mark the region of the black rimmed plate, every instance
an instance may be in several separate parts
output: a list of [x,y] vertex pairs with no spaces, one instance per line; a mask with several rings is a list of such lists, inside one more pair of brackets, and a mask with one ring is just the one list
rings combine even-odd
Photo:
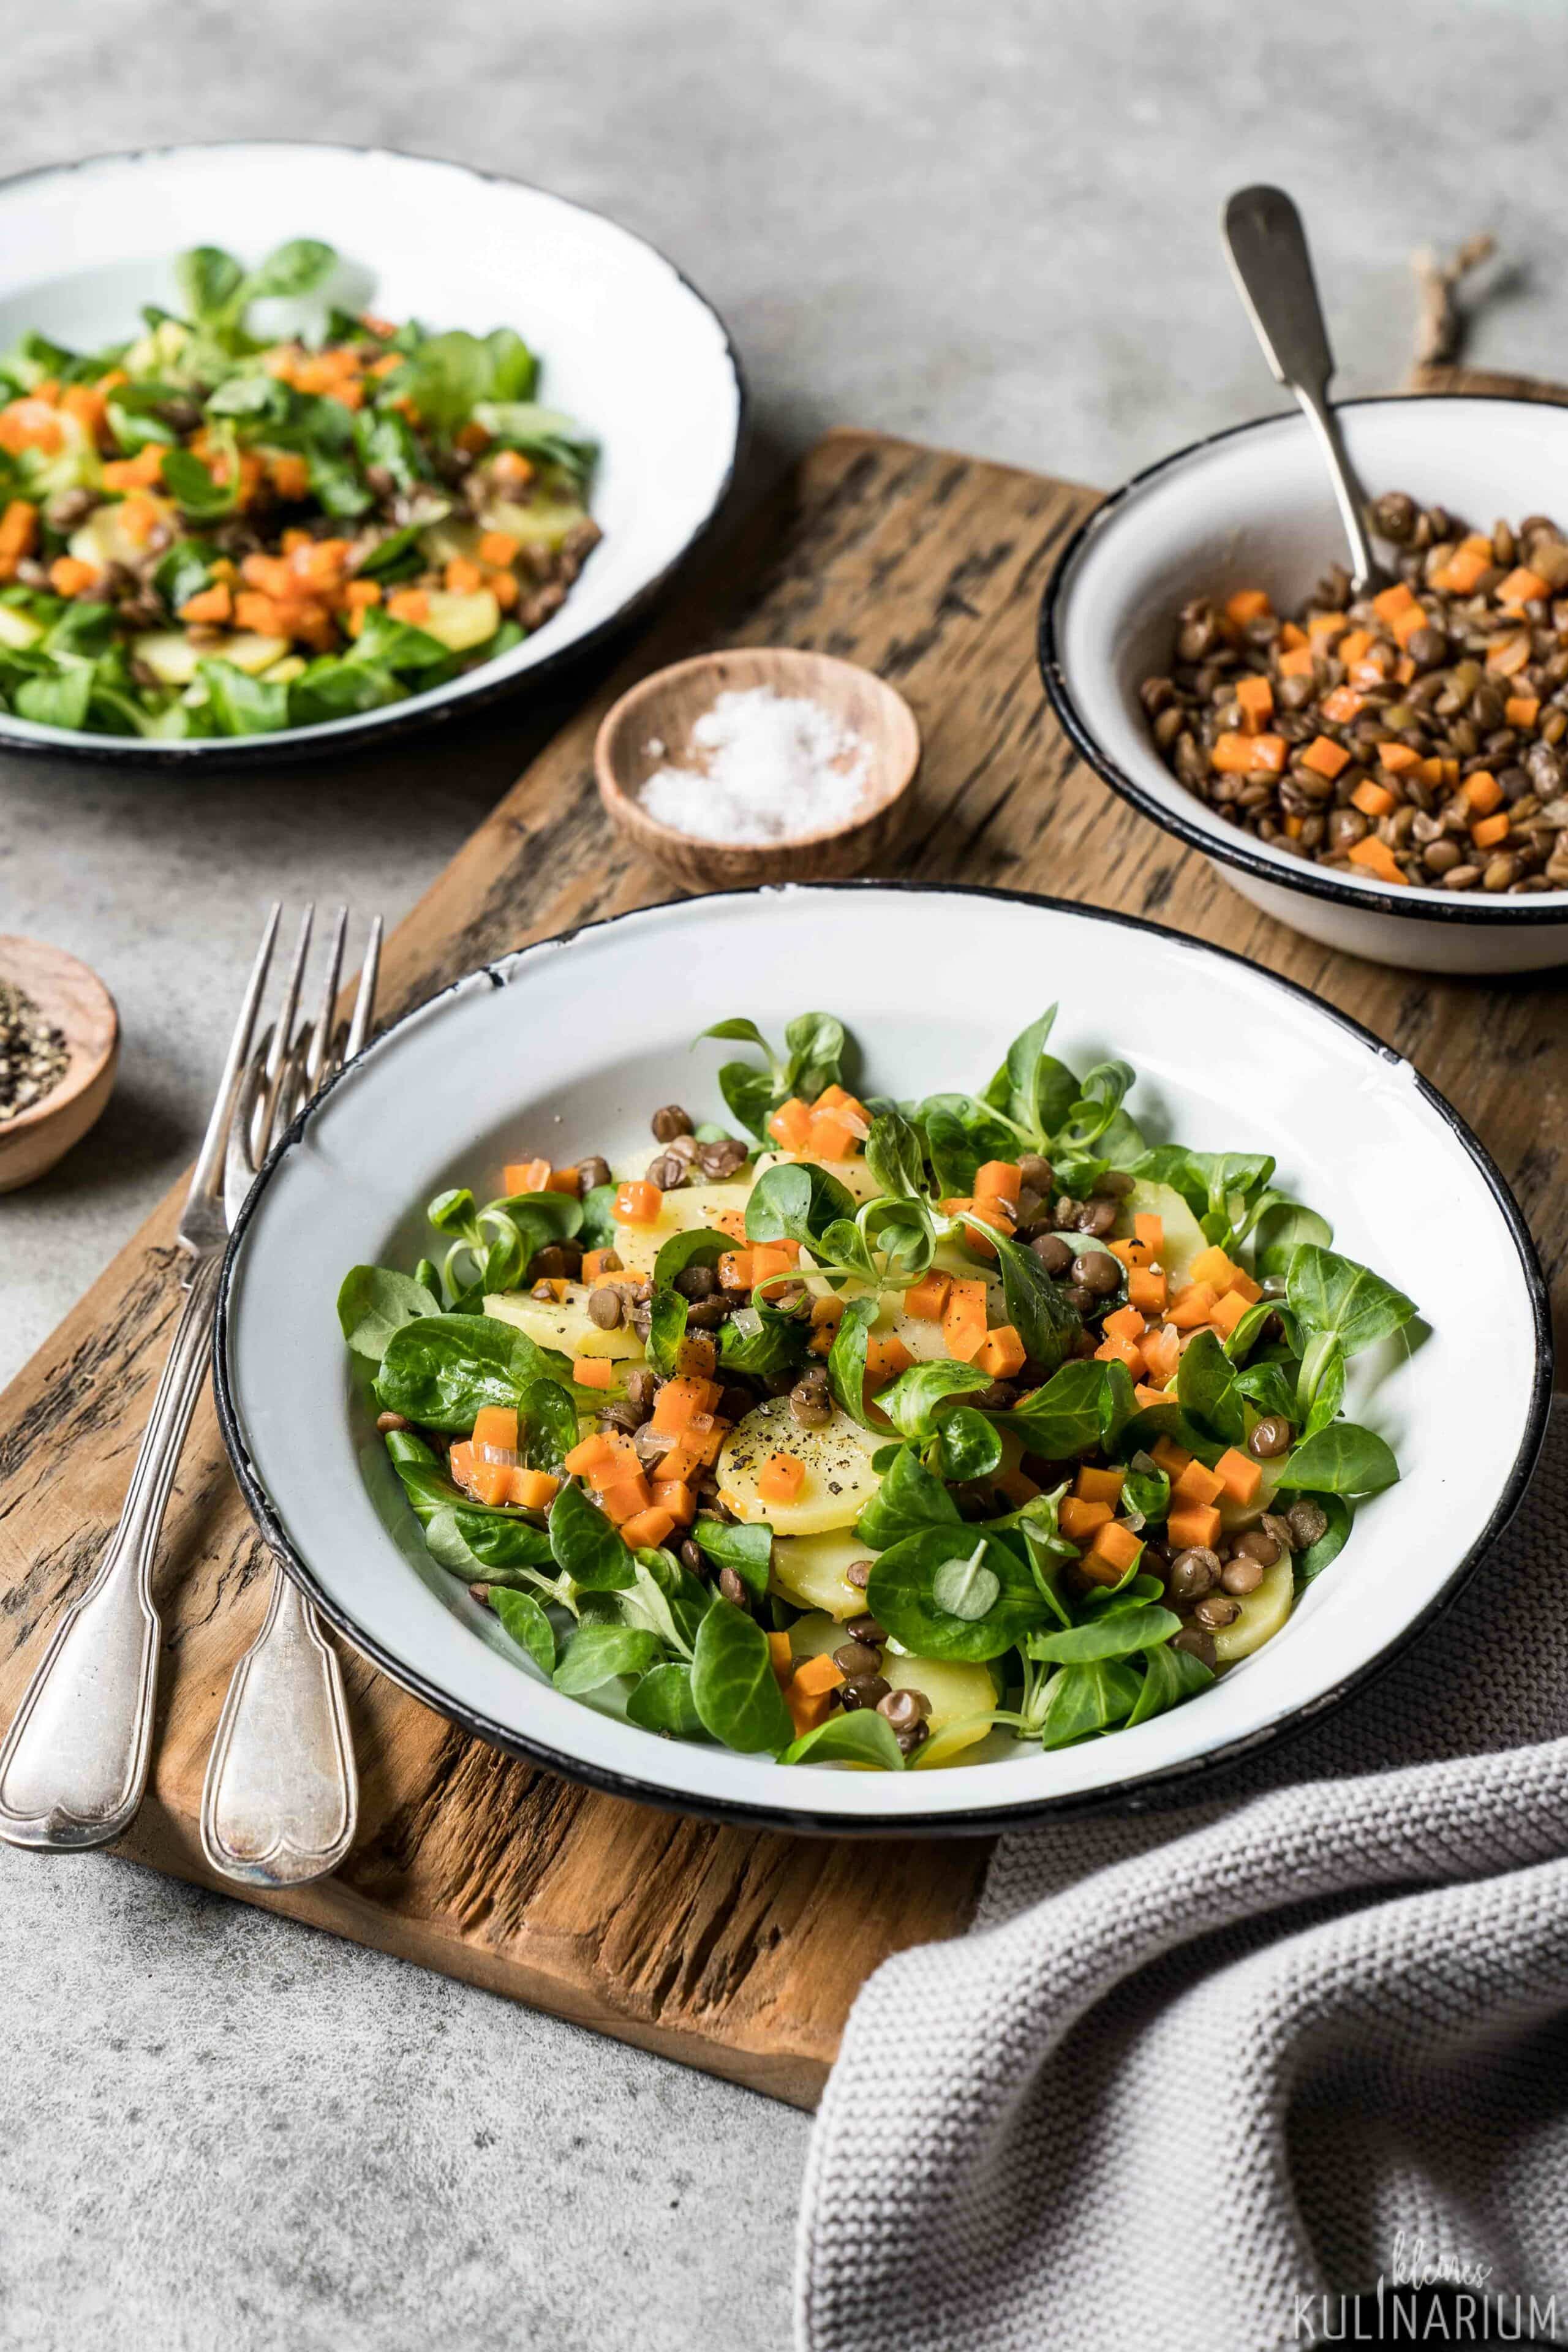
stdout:
[[[296,1123],[265,1168],[230,1244],[215,1344],[219,1415],[238,1477],[262,1530],[330,1619],[395,1680],[477,1735],[592,1786],[696,1813],[843,1833],[970,1833],[1076,1810],[1137,1802],[1281,1738],[1356,1687],[1438,1612],[1513,1513],[1537,1456],[1548,1406],[1551,1346],[1544,1285],[1529,1237],[1498,1171],[1456,1114],[1405,1062],[1307,993],[1221,951],[1126,918],[1017,895],[852,883],[720,896],[624,915],[479,971],[393,1025]],[[1350,1408],[1391,1440],[1404,1467],[1403,1483],[1363,1506],[1342,1559],[1310,1586],[1283,1632],[1193,1702],[1130,1730],[1053,1754],[1020,1745],[998,1759],[889,1775],[798,1767],[655,1735],[553,1690],[425,1547],[374,1431],[374,1409],[346,1359],[334,1308],[340,1281],[355,1262],[413,1265],[429,1243],[422,1204],[455,1181],[493,1193],[503,1163],[548,1136],[561,1154],[647,1155],[650,1109],[676,1096],[697,1116],[724,1117],[713,1076],[723,1048],[690,1045],[696,1029],[742,1006],[767,1033],[824,996],[860,1040],[867,1086],[900,1097],[980,1083],[1045,987],[1062,999],[1060,1052],[1076,1064],[1119,1053],[1141,1073],[1131,1105],[1152,1139],[1276,1155],[1281,1181],[1332,1220],[1338,1245],[1415,1296],[1432,1327],[1417,1347],[1387,1342],[1352,1363]],[[1465,1281],[1450,1280],[1454,1231],[1466,1234]]]

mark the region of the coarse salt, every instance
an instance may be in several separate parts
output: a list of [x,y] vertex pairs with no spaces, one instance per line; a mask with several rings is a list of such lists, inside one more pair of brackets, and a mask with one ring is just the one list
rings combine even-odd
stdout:
[[[770,845],[840,828],[855,820],[867,799],[872,752],[864,740],[814,700],[760,688],[723,691],[692,727],[689,754],[705,755],[702,766],[663,765],[653,771],[641,788],[641,804],[655,820],[690,837],[731,845]],[[666,747],[649,742],[649,756],[660,756]]]

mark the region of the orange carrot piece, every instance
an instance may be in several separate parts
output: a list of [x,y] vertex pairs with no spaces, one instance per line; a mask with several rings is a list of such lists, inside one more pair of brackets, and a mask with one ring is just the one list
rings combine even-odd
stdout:
[[510,1502],[525,1508],[544,1510],[559,1490],[561,1481],[550,1474],[519,1466],[511,1471]]
[[1110,1523],[1114,1514],[1110,1501],[1086,1499],[1070,1495],[1064,1497],[1058,1507],[1058,1525],[1062,1534],[1075,1543],[1088,1539],[1099,1527]]
[[1497,777],[1489,772],[1482,770],[1472,772],[1465,781],[1461,788],[1461,794],[1478,818],[1485,816],[1499,809],[1503,798],[1502,787]]
[[1470,826],[1471,838],[1476,847],[1481,849],[1495,846],[1506,839],[1510,828],[1510,819],[1507,810],[1500,810],[1494,814],[1485,817]]
[[1494,593],[1500,606],[1522,606],[1531,602],[1549,601],[1551,594],[1550,583],[1539,573],[1525,566],[1519,566],[1497,584]]
[[595,1471],[609,1465],[616,1457],[616,1453],[606,1435],[596,1433],[582,1440],[564,1458],[564,1467],[571,1474],[586,1478]]
[[1098,1580],[1112,1583],[1118,1582],[1136,1562],[1142,1549],[1142,1538],[1126,1523],[1113,1520],[1096,1529],[1081,1564]]
[[957,1360],[973,1361],[986,1339],[986,1294],[984,1283],[960,1278],[953,1281],[940,1321],[949,1354]]
[[1221,1532],[1222,1525],[1221,1514],[1216,1507],[1192,1505],[1169,1513],[1166,1524],[1167,1539],[1173,1552],[1199,1547],[1213,1549]]
[[1232,1288],[1218,1299],[1211,1318],[1212,1324],[1223,1338],[1229,1338],[1248,1310],[1249,1303],[1238,1290]]
[[478,547],[478,555],[482,563],[500,569],[506,569],[515,562],[521,544],[512,535],[498,530],[491,530],[482,533]]
[[1397,742],[1386,742],[1378,746],[1378,758],[1380,765],[1388,772],[1397,774],[1406,772],[1420,763],[1420,754],[1409,745]]
[[1319,734],[1302,755],[1302,763],[1331,781],[1339,775],[1349,762],[1351,754],[1327,736]]
[[1074,1494],[1079,1500],[1104,1503],[1114,1507],[1120,1500],[1126,1474],[1122,1468],[1100,1468],[1085,1465],[1078,1471],[1074,1483]]
[[476,1449],[486,1447],[515,1452],[519,1443],[519,1417],[515,1408],[485,1405],[477,1414],[470,1440]]
[[623,1540],[635,1549],[658,1549],[674,1530],[676,1522],[672,1513],[655,1503],[643,1512],[622,1523],[620,1530]]
[[785,1632],[771,1632],[766,1636],[772,1667],[781,1684],[787,1682],[794,1674],[794,1663],[789,1634]]
[[1226,615],[1239,627],[1253,620],[1268,616],[1273,610],[1268,593],[1257,588],[1239,590],[1227,598],[1225,607]]
[[796,1153],[804,1150],[811,1121],[810,1108],[800,1097],[791,1097],[772,1113],[766,1123],[768,1135],[784,1150]]
[[1142,1349],[1138,1343],[1124,1339],[1106,1338],[1094,1351],[1095,1359],[1104,1361],[1121,1360],[1136,1379],[1147,1369]]
[[696,1514],[697,1497],[694,1487],[686,1481],[679,1479],[667,1479],[656,1475],[650,1479],[650,1489],[655,1506],[668,1512],[674,1524],[689,1525]]
[[62,597],[74,597],[95,585],[100,576],[96,567],[69,555],[61,555],[54,560],[49,568],[48,577],[51,587]]
[[1233,1447],[1221,1455],[1215,1470],[1226,1496],[1233,1502],[1244,1507],[1249,1506],[1257,1496],[1262,1479],[1262,1466],[1256,1459]]
[[1539,698],[1532,696],[1510,697],[1504,703],[1504,719],[1507,725],[1521,730],[1534,730],[1541,708]]
[[1019,1201],[1022,1185],[1021,1169],[1017,1162],[993,1160],[982,1164],[977,1171],[974,1184],[975,1201],[1005,1200],[1015,1204]]
[[1144,1334],[1144,1318],[1133,1306],[1128,1305],[1105,1317],[1102,1328],[1107,1337],[1140,1343]]
[[1391,624],[1401,612],[1408,608],[1415,601],[1412,591],[1406,583],[1400,581],[1373,598],[1373,608],[1384,620]]
[[1350,861],[1374,874],[1385,883],[1405,885],[1405,877],[1388,846],[1375,835],[1369,835],[1353,845],[1349,853]]
[[867,1341],[866,1373],[868,1381],[877,1387],[888,1385],[916,1360],[905,1344],[895,1333],[871,1333]]
[[786,1505],[795,1500],[804,1487],[807,1467],[802,1458],[782,1451],[770,1457],[758,1475],[757,1488],[759,1498],[764,1502]]
[[1158,1316],[1163,1313],[1168,1303],[1169,1285],[1166,1273],[1134,1267],[1128,1274],[1129,1303],[1144,1316]]
[[1254,736],[1262,732],[1274,709],[1273,691],[1269,680],[1264,676],[1247,675],[1238,680],[1236,689],[1237,699],[1242,714],[1242,730]]
[[1009,1324],[992,1329],[972,1360],[994,1379],[1007,1379],[1021,1370],[1026,1360],[1026,1351],[1016,1328]]
[[1282,677],[1312,677],[1315,659],[1310,646],[1303,645],[1288,649],[1279,656],[1278,667]]
[[1217,1296],[1211,1286],[1205,1283],[1189,1283],[1173,1300],[1167,1310],[1167,1321],[1178,1330],[1194,1329],[1209,1320]]
[[503,1170],[503,1183],[507,1196],[542,1193],[550,1187],[551,1164],[547,1160],[536,1158],[521,1163],[508,1163]]
[[1150,1449],[1151,1457],[1173,1479],[1180,1475],[1190,1462],[1195,1458],[1168,1435],[1161,1435]]
[[608,1358],[590,1358],[579,1356],[573,1360],[573,1378],[576,1384],[606,1391],[615,1385],[615,1366]]
[[1215,1503],[1224,1490],[1224,1480],[1194,1456],[1173,1482],[1173,1496],[1179,1505],[1206,1506]]
[[650,1227],[658,1223],[663,1210],[663,1194],[659,1189],[644,1180],[635,1180],[619,1184],[611,1213],[616,1222],[635,1226]]
[[904,1312],[915,1320],[941,1321],[952,1286],[952,1277],[933,1271],[929,1273],[905,1291],[903,1299]]
[[1149,1249],[1154,1257],[1159,1257],[1163,1250],[1164,1239],[1163,1218],[1148,1213],[1136,1213],[1133,1219],[1134,1234],[1137,1240]]
[[1174,1376],[1179,1365],[1181,1349],[1181,1332],[1167,1324],[1147,1332],[1142,1344],[1146,1370],[1155,1379],[1168,1382]]

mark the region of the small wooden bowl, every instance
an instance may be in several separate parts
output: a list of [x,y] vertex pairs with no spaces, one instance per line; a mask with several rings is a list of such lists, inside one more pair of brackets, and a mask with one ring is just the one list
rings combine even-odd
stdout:
[[[866,668],[828,656],[784,648],[732,648],[684,661],[654,673],[626,692],[608,711],[595,738],[595,762],[601,800],[612,822],[690,889],[701,891],[742,887],[772,881],[836,878],[875,869],[889,856],[903,825],[921,751],[918,725],[903,697]],[[641,786],[661,764],[702,766],[703,755],[690,751],[692,728],[723,691],[762,688],[815,701],[869,745],[872,763],[867,798],[860,813],[847,825],[762,845],[728,844],[691,837],[654,819],[640,803]],[[647,747],[656,740],[663,748],[655,754]]]
[[41,1176],[89,1131],[105,1107],[114,1082],[119,1055],[119,1021],[114,1001],[89,968],[58,949],[17,935],[0,935],[0,978],[13,982],[33,1000],[45,1018],[64,1034],[70,1054],[66,1071],[51,1093],[12,1119],[0,1121],[0,1192],[16,1190]]

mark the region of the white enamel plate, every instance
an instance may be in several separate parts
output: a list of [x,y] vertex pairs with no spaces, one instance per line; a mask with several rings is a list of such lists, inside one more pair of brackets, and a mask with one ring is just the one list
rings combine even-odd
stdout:
[[667,259],[616,224],[546,192],[430,159],[326,145],[258,142],[154,150],[34,173],[0,184],[0,351],[31,327],[75,349],[96,349],[138,332],[142,304],[178,308],[172,262],[193,244],[223,246],[250,266],[289,237],[319,236],[338,248],[345,271],[337,299],[437,329],[514,327],[542,358],[540,399],[576,418],[601,446],[589,504],[604,535],[560,612],[506,656],[422,695],[353,719],[263,736],[163,744],[55,730],[0,713],[0,742],[105,760],[232,763],[380,738],[486,701],[605,632],[650,595],[698,539],[721,502],[732,475],[744,404],[737,364],[721,320]]
[[[1220,951],[1121,917],[1034,899],[954,889],[853,884],[721,896],[626,915],[478,971],[392,1026],[292,1129],[265,1170],[229,1250],[216,1347],[219,1409],[237,1472],[261,1528],[331,1621],[395,1679],[469,1730],[569,1776],[645,1801],[820,1831],[956,1831],[1121,1801],[1258,1748],[1343,1696],[1438,1612],[1513,1512],[1539,1450],[1550,1384],[1550,1332],[1541,1270],[1513,1201],[1479,1142],[1412,1067],[1306,993]],[[744,1013],[774,1035],[797,1011],[837,1012],[862,1044],[867,1087],[900,1097],[983,1084],[1012,1034],[1056,999],[1062,1007],[1052,1045],[1077,1067],[1120,1055],[1140,1073],[1130,1105],[1150,1139],[1275,1154],[1281,1182],[1331,1220],[1337,1245],[1413,1296],[1426,1320],[1353,1363],[1350,1409],[1395,1446],[1403,1483],[1360,1507],[1351,1541],[1277,1637],[1195,1699],[1138,1727],[1050,1755],[1021,1744],[996,1760],[894,1774],[783,1765],[650,1734],[550,1687],[457,1580],[432,1562],[374,1432],[372,1402],[353,1379],[334,1310],[342,1276],[356,1262],[413,1265],[428,1243],[423,1204],[455,1182],[493,1196],[502,1163],[528,1150],[628,1154],[661,1102],[723,1118],[714,1072],[728,1049],[690,1041],[710,1021]]]

